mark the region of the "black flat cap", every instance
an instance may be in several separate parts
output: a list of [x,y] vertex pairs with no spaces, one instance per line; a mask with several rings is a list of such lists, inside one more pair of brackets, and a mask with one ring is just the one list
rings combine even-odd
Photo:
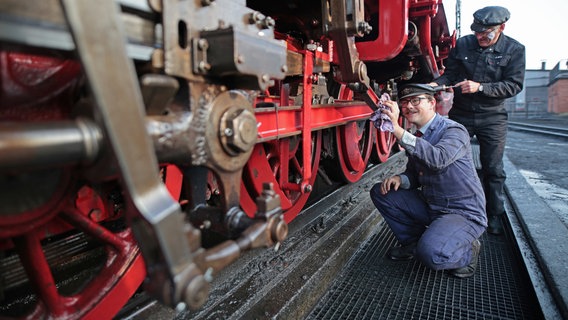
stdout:
[[429,85],[423,84],[405,84],[398,89],[398,98],[399,100],[407,97],[417,96],[423,94],[433,95],[436,93],[433,87]]
[[471,26],[471,30],[478,32],[483,32],[489,28],[498,25],[502,24],[508,21],[510,17],[510,12],[506,8],[498,6],[489,6],[478,10],[473,14],[474,20]]

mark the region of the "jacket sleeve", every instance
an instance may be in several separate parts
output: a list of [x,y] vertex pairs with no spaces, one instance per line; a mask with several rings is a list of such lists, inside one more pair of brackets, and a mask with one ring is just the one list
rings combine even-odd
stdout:
[[460,39],[459,38],[456,47],[452,48],[445,62],[445,67],[442,75],[432,81],[435,82],[439,85],[452,85],[462,80],[458,80],[460,73],[460,63],[456,57],[459,50]]

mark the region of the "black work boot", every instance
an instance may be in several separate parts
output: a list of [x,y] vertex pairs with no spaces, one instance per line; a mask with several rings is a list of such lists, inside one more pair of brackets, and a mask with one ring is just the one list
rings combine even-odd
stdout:
[[500,235],[504,233],[501,220],[501,215],[489,215],[488,220],[488,224],[487,233],[495,235]]
[[472,257],[470,263],[466,266],[461,268],[448,270],[452,276],[459,278],[467,278],[473,276],[476,270],[477,265],[481,246],[480,240],[476,240],[472,242]]
[[409,260],[413,259],[415,251],[416,245],[415,241],[413,243],[403,246],[394,247],[389,250],[387,255],[391,260],[400,261]]

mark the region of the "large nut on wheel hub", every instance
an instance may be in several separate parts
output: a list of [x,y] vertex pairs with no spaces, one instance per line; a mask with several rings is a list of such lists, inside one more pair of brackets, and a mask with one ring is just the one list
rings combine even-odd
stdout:
[[250,110],[234,107],[226,111],[223,115],[220,124],[220,136],[224,150],[231,155],[236,155],[248,152],[255,145],[257,137],[257,124],[255,115]]

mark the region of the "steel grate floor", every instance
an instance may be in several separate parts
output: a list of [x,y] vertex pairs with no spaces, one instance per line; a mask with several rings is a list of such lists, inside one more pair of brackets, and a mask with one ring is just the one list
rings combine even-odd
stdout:
[[397,243],[389,228],[383,223],[383,227],[360,248],[340,274],[334,285],[319,302],[306,319],[444,319],[544,319],[537,299],[523,263],[509,233],[498,237],[485,233],[481,238],[482,246],[478,268],[474,276],[467,279],[457,279],[450,276],[443,271],[432,271],[414,260],[400,262],[392,261],[385,256],[388,249]]

